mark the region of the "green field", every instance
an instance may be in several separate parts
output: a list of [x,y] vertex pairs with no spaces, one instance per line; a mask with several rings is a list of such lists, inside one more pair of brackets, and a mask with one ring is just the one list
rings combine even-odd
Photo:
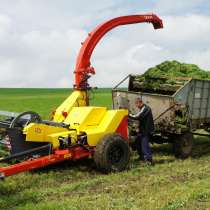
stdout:
[[[28,110],[36,111],[45,119],[49,119],[50,113],[54,110],[71,94],[72,90],[70,89],[0,89],[0,110],[4,110],[18,112],[22,112]],[[91,105],[106,106],[111,108],[111,89],[102,89],[95,91],[90,95],[91,101],[90,100]]]
[[[137,156],[133,151],[128,171],[108,175],[104,175],[96,171],[94,165],[91,160],[87,160],[72,162],[66,162],[40,170],[24,173],[7,178],[4,182],[0,182],[0,210],[11,210],[15,209],[24,210],[45,210],[52,209],[57,210],[70,209],[82,209],[86,210],[99,209],[146,209],[171,210],[180,209],[184,210],[206,209],[210,209],[210,140],[206,138],[195,137],[195,143],[192,157],[185,160],[179,160],[174,158],[171,145],[153,145],[153,150],[155,166],[150,166],[142,165],[136,160]],[[70,94],[71,90],[65,89],[0,89],[0,110],[14,111],[18,112],[30,110],[37,111],[43,118],[47,119],[52,111]],[[98,89],[91,97],[91,104],[111,107],[111,93],[109,89]]]

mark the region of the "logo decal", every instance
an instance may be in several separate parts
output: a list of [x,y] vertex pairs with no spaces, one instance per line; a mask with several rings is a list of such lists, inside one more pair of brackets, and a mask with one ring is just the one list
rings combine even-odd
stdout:
[[40,134],[42,132],[40,128],[35,128],[35,133],[39,133]]

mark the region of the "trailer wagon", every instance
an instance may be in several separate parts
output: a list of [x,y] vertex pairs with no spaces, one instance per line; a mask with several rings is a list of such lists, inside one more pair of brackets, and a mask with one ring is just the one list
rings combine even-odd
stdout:
[[[184,158],[188,157],[191,153],[193,145],[193,134],[198,129],[203,129],[209,133],[210,131],[210,80],[204,80],[188,78],[179,78],[173,79],[164,77],[160,78],[156,78],[134,75],[129,75],[113,89],[112,93],[113,97],[113,108],[127,108],[132,114],[137,112],[135,105],[135,98],[140,97],[142,98],[144,103],[150,106],[152,110],[155,124],[155,132],[151,141],[158,143],[164,143],[168,142],[173,143],[175,155],[178,157]],[[131,120],[129,130],[130,136],[130,140],[135,139],[135,135],[138,131],[138,122],[132,121]],[[120,88],[120,85],[128,78],[128,89]]]

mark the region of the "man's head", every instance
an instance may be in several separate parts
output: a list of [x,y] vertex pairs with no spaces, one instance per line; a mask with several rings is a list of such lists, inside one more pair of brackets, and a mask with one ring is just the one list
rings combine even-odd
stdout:
[[143,105],[143,102],[141,98],[139,96],[137,99],[136,97],[135,103],[136,107],[140,109]]

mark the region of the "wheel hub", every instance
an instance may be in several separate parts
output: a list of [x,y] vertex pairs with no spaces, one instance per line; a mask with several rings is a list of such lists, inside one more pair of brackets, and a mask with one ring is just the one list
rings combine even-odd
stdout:
[[123,152],[121,148],[117,146],[115,146],[111,148],[109,152],[109,156],[108,156],[109,158],[109,162],[110,160],[111,164],[115,164],[119,163],[123,155]]

